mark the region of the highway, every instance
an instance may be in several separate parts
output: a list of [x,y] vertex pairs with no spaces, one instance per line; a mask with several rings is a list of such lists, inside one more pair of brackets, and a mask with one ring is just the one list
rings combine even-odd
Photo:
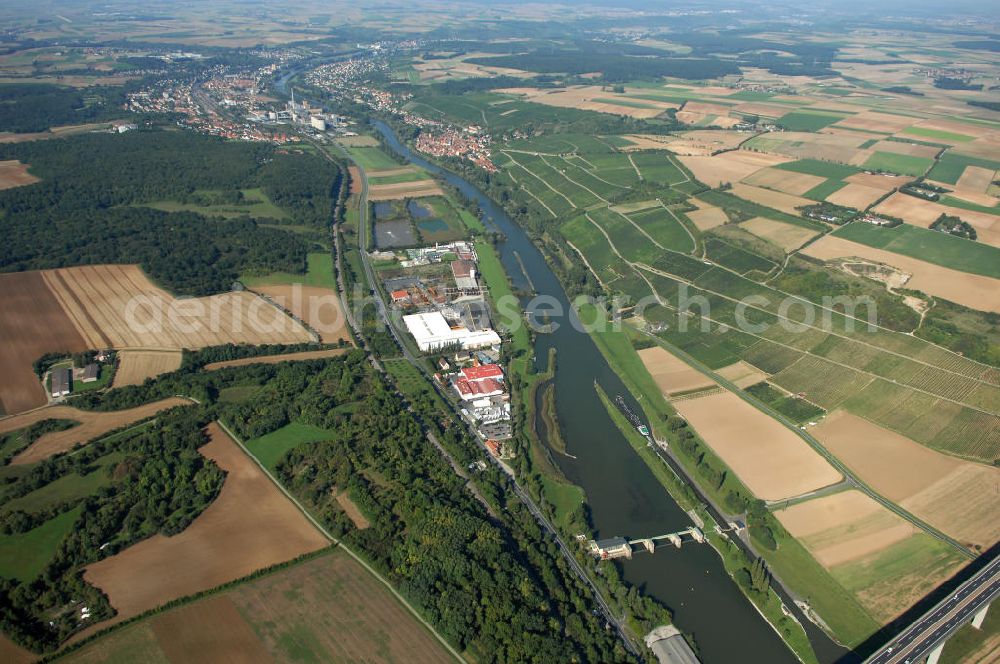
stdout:
[[975,614],[1000,594],[1000,556],[959,587],[950,595],[866,660],[864,664],[913,664],[929,654],[936,646],[972,619]]

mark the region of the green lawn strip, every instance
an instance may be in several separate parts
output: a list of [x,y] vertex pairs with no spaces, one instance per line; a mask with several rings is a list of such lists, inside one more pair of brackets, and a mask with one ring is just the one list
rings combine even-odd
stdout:
[[[185,203],[174,200],[156,201],[143,204],[140,206],[168,212],[190,211],[208,216],[236,217],[246,215],[256,218],[268,218],[282,220],[289,218],[289,214],[271,201],[261,188],[242,189],[244,200],[243,204],[225,203],[206,205],[194,203]],[[202,190],[194,193],[210,196],[221,192]]]
[[367,171],[386,170],[402,168],[404,166],[396,161],[387,153],[380,148],[376,147],[345,147],[345,149],[356,163],[363,169]]
[[253,275],[242,275],[240,281],[249,287],[272,285],[300,284],[308,286],[328,288],[336,290],[336,280],[334,275],[332,258],[330,254],[325,252],[315,252],[307,254],[307,272],[303,274],[298,274],[279,272],[259,276]]
[[773,167],[782,170],[808,174],[831,179],[840,180],[855,174],[861,172],[861,169],[847,165],[813,159],[801,159],[780,164]]
[[966,210],[995,215],[1000,215],[1000,206],[996,205],[992,206],[987,206],[981,205],[948,195],[943,195],[939,201],[941,204]]
[[419,171],[412,171],[414,172],[401,173],[393,175],[378,177],[368,177],[369,184],[373,186],[378,185],[385,185],[420,181],[430,179],[428,175]]
[[263,436],[247,441],[246,446],[249,450],[265,467],[274,472],[277,464],[286,453],[301,444],[331,439],[335,433],[315,426],[293,422],[277,430]]
[[822,113],[803,109],[794,111],[781,117],[777,122],[784,128],[791,131],[816,131],[844,119],[847,115],[827,113]]
[[883,249],[960,271],[996,278],[1000,278],[1000,249],[984,244],[943,233],[905,224],[892,228],[877,227],[867,223],[853,222],[833,231],[835,236],[877,248]]
[[778,544],[777,550],[765,552],[765,559],[774,574],[795,591],[819,614],[842,643],[849,647],[857,646],[881,627],[857,601],[852,594],[818,563],[806,549],[781,527],[773,531]]
[[81,506],[61,514],[24,533],[9,535],[0,534],[0,576],[17,579],[24,582],[34,579],[46,566],[64,539],[72,529],[81,511]]
[[[484,240],[477,240],[475,246],[478,259],[479,270],[487,284],[489,292],[495,306],[501,314],[498,322],[511,334],[513,348],[519,356],[517,361],[526,363],[530,352],[530,339],[526,325],[521,323],[519,304],[511,288],[501,262],[492,246]],[[510,310],[511,304],[517,305],[516,311]],[[508,311],[511,315],[505,316]]]
[[812,200],[823,201],[832,194],[846,186],[847,182],[835,179],[828,179],[803,194],[804,197]]
[[59,503],[76,499],[92,494],[98,489],[111,483],[112,479],[108,470],[110,466],[119,462],[125,455],[118,453],[111,453],[101,459],[98,466],[83,476],[73,471],[25,495],[5,502],[2,509],[5,513],[18,510],[30,513],[36,513],[54,506]]
[[966,142],[975,140],[975,137],[948,131],[919,127],[908,127],[901,132],[903,133],[928,138],[932,138],[957,142]]
[[928,158],[881,151],[877,151],[862,164],[867,169],[887,171],[903,175],[921,176],[933,165],[933,160]]

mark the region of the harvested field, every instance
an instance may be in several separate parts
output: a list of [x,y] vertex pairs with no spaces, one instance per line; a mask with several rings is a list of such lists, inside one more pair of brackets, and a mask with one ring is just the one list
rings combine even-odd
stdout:
[[3,634],[0,634],[0,661],[10,664],[26,664],[38,660],[38,655],[27,650],[16,644]]
[[683,111],[691,113],[698,113],[708,115],[724,116],[728,115],[732,107],[728,105],[708,103],[710,102],[689,101],[684,104]]
[[912,177],[891,174],[869,173],[862,172],[847,176],[843,181],[853,184],[863,185],[869,187],[885,192],[901,187],[913,180]]
[[708,156],[723,150],[731,150],[747,139],[747,135],[741,132],[731,131],[705,130],[692,130],[673,136],[647,135],[629,135],[624,137],[636,144],[634,148],[624,148],[624,152],[633,149],[661,149],[668,147],[670,151],[678,155],[699,156]]
[[626,214],[657,207],[661,205],[658,200],[648,200],[639,202],[622,204],[620,205],[612,206],[611,209],[617,212]]
[[766,500],[780,500],[796,496],[836,483],[842,479],[839,473],[805,442],[793,432],[755,408],[736,395],[727,391],[697,398],[676,401],[674,405],[680,414],[694,427],[709,446],[739,477],[758,498]]
[[826,181],[826,178],[810,174],[793,172],[779,169],[765,168],[754,173],[743,180],[746,184],[775,190],[794,195],[802,195]]
[[688,201],[697,206],[698,210],[683,213],[701,231],[705,231],[728,222],[728,217],[722,209],[705,203],[697,199],[693,198]]
[[621,137],[627,140],[632,144],[618,148],[621,152],[626,152],[638,150],[661,149],[669,149],[676,152],[674,145],[673,137],[668,136],[631,134]]
[[305,322],[311,329],[319,334],[322,343],[332,343],[350,339],[346,319],[342,311],[340,296],[336,291],[327,288],[294,284],[287,285],[266,285],[254,287],[255,291],[268,297],[278,306],[289,312],[296,318]]
[[716,373],[742,389],[761,382],[767,379],[768,375],[759,369],[741,360],[733,364],[718,369]]
[[1000,216],[956,208],[925,200],[897,192],[874,208],[876,212],[898,217],[919,226],[928,227],[942,214],[958,216],[976,228],[978,241],[1000,248]]
[[553,89],[541,88],[514,88],[497,90],[497,92],[521,95],[527,101],[562,108],[574,108],[638,118],[651,118],[660,115],[666,110],[679,108],[679,104],[673,102],[631,98],[627,94],[642,91],[626,88],[625,96],[602,90],[602,86],[571,86],[566,88]]
[[118,367],[114,378],[113,387],[120,387],[128,385],[140,385],[147,379],[177,370],[181,366],[182,356],[182,350],[123,350],[118,353]]
[[256,364],[275,364],[287,361],[302,361],[335,357],[350,352],[348,348],[298,352],[275,355],[258,356],[218,362],[208,364],[203,367],[205,371],[212,371],[230,367],[246,366]]
[[811,200],[792,195],[739,183],[734,183],[732,189],[732,193],[747,200],[796,216],[800,214],[796,208],[814,204]]
[[303,515],[219,426],[214,423],[209,426],[210,442],[201,448],[201,453],[226,472],[225,482],[217,498],[187,529],[172,537],[155,535],[115,555],[88,566],[84,573],[85,579],[106,593],[118,614],[111,620],[118,622],[175,599],[205,590],[329,545],[329,541]]
[[734,183],[738,182],[760,169],[792,160],[788,157],[763,153],[739,150],[722,153],[711,157],[687,156],[678,157],[682,163],[691,170],[697,179],[711,187],[718,187],[722,182]]
[[957,181],[957,187],[960,189],[965,189],[981,193],[985,193],[995,178],[996,172],[990,169],[976,166],[967,166]]
[[28,185],[40,181],[40,179],[28,173],[28,165],[16,160],[8,160],[4,161],[0,161],[0,190],[18,187]]
[[372,575],[344,552],[336,551],[243,584],[219,594],[165,612],[126,627],[85,646],[64,658],[68,664],[92,664],[140,659],[145,662],[182,662],[196,664],[220,662],[318,661],[329,662],[409,662],[427,664],[450,661],[451,657],[433,635]]
[[1000,485],[1000,469],[954,458],[927,448],[901,435],[844,411],[835,411],[810,432],[864,481],[881,494],[957,540],[985,548],[1000,540],[1000,502],[995,499],[995,487]]
[[136,265],[98,265],[42,271],[42,276],[91,348],[117,348],[170,349],[193,348],[230,343],[298,343],[312,340],[309,332],[274,306],[248,292],[231,292],[204,298],[179,300],[151,283]]
[[825,200],[831,203],[860,210],[864,210],[885,195],[885,191],[865,185],[850,183],[825,198]]
[[892,266],[911,275],[905,286],[909,289],[918,290],[975,309],[1000,313],[1000,281],[989,277],[962,272],[899,254],[865,245],[831,235],[827,235],[804,249],[804,254],[827,261],[856,257]]
[[443,196],[444,192],[434,180],[420,180],[418,181],[376,185],[370,186],[368,198],[372,201],[393,200],[429,196]]
[[675,116],[677,120],[685,124],[696,126],[715,126],[727,129],[734,127],[742,122],[741,118],[722,115],[718,116],[712,114],[708,114],[688,111],[678,111]]
[[353,195],[357,195],[361,193],[362,189],[362,178],[360,170],[357,166],[348,166],[348,170],[350,178],[350,186],[349,193]]
[[370,178],[386,178],[404,175],[413,175],[415,180],[425,177],[422,172],[413,167],[405,166],[406,167],[374,170],[367,170],[366,175]]
[[646,368],[663,394],[668,397],[672,394],[697,390],[716,385],[710,378],[690,366],[660,346],[638,350],[638,354]]
[[866,111],[837,122],[834,126],[888,134],[895,134],[912,125],[916,119],[903,116],[880,113],[872,111]]
[[190,405],[191,401],[178,397],[172,397],[126,410],[101,412],[97,411],[85,411],[66,406],[50,406],[0,420],[0,434],[16,430],[46,419],[62,419],[75,421],[81,423],[69,429],[44,434],[11,461],[12,465],[35,463],[56,454],[70,450],[76,444],[83,443],[117,429],[151,417],[164,410],[177,406]]
[[76,352],[86,350],[90,347],[47,286],[40,272],[0,273],[0,291],[3,295],[0,318],[0,374],[4,377],[0,384],[0,412],[12,414],[45,405],[47,401],[45,390],[32,368],[32,362],[47,352],[63,351]]
[[762,134],[748,142],[747,147],[756,150],[785,155],[797,158],[806,158],[847,163],[859,153],[858,146],[866,140],[866,136],[855,132],[829,133],[832,127],[821,133],[799,132],[787,132]]
[[821,565],[827,568],[880,551],[921,531],[909,522],[889,510],[862,492],[853,489],[799,503],[774,513],[785,528],[805,546]]
[[793,251],[818,235],[816,231],[803,227],[788,223],[773,220],[761,217],[757,217],[741,223],[739,227],[759,237],[780,247],[787,253]]

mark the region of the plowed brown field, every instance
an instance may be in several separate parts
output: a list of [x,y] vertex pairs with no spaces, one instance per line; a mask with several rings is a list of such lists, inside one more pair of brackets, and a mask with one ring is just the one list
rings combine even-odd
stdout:
[[40,181],[40,179],[27,172],[28,165],[16,160],[8,160],[6,161],[0,161],[0,190],[23,186]]
[[39,272],[0,274],[0,292],[4,296],[0,308],[0,398],[1,413],[13,414],[44,405],[47,401],[44,388],[32,369],[32,363],[44,353],[58,351],[79,352],[87,349],[88,345],[51,292]]

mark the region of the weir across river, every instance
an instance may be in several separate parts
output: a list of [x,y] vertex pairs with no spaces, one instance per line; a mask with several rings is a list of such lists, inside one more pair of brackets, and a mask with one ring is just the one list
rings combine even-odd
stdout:
[[656,549],[671,545],[679,549],[683,543],[705,543],[705,536],[699,528],[693,526],[684,530],[646,538],[631,540],[621,537],[599,540],[591,540],[589,544],[590,553],[603,560],[625,557],[631,559],[633,553],[644,551],[654,553]]

